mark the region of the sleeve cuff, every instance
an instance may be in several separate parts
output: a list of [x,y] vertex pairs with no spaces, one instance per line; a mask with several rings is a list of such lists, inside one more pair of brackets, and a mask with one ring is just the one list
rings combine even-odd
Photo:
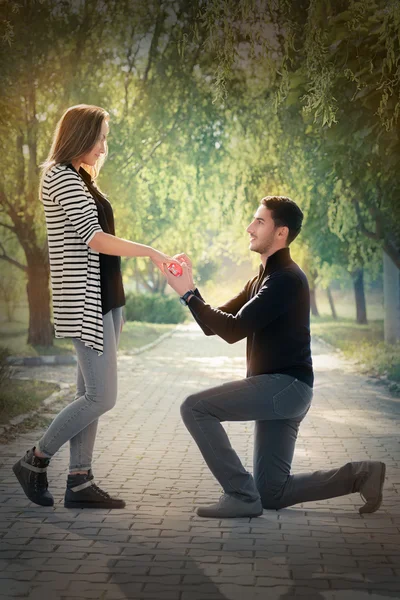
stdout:
[[85,236],[84,242],[88,245],[91,240],[92,240],[94,236],[97,232],[101,232],[103,231],[101,227],[99,226],[95,226],[90,233],[89,236]]

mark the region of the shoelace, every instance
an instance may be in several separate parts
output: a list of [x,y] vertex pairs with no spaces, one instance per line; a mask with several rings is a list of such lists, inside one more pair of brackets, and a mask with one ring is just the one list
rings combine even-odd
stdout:
[[[42,473],[33,473],[33,480],[35,492],[41,491],[45,491],[48,489],[48,485],[47,474],[46,472]],[[36,467],[41,467],[43,466],[39,460],[35,460],[35,458],[34,457],[31,464]]]
[[106,492],[100,488],[95,484],[92,484],[92,487],[96,493],[103,497],[107,499],[111,499],[111,496]]
[[48,485],[47,474],[45,473],[37,473],[39,474],[34,474],[34,485],[35,491],[42,490],[46,490],[48,489]]

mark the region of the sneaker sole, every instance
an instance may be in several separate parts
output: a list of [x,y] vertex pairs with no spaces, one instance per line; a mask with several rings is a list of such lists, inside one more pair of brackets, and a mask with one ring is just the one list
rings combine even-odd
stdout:
[[[199,509],[195,512],[199,517],[213,519],[211,518],[220,519],[242,518],[256,518],[262,515],[263,514],[263,510],[260,512],[252,514],[231,514],[227,515],[215,514],[201,514],[202,513],[201,509]],[[200,513],[198,511],[200,510]]]
[[80,508],[103,509],[121,509],[125,508],[126,504],[120,505],[109,505],[100,503],[82,502],[74,502],[68,501],[64,503],[64,508],[74,508],[78,509]]
[[23,480],[21,476],[22,470],[23,468],[21,464],[21,461],[16,462],[12,468],[12,469],[18,481],[19,482],[24,493],[29,500],[39,506],[44,506],[49,507],[54,506],[54,500],[43,503],[38,502],[36,498],[35,500],[34,498],[29,496],[26,491],[23,484]]
[[386,463],[381,463],[382,465],[380,483],[380,493],[377,502],[373,505],[368,505],[368,503],[359,509],[359,514],[370,514],[377,511],[381,505],[383,500],[383,496],[382,492],[385,479],[386,471]]

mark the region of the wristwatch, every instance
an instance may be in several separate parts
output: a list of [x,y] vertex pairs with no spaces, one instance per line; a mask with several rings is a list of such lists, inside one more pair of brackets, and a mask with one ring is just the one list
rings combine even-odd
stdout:
[[194,295],[194,291],[190,290],[187,292],[182,296],[179,299],[182,305],[188,305],[188,301],[189,296]]

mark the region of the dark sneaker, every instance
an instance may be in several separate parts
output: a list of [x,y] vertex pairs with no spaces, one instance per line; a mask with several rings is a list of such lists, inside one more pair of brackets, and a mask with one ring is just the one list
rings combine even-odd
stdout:
[[41,506],[54,506],[54,499],[48,490],[47,467],[50,462],[50,458],[42,458],[36,457],[34,453],[35,448],[27,451],[24,457],[19,460],[12,468],[28,499]]
[[65,496],[64,507],[69,508],[90,508],[113,509],[121,509],[125,507],[125,502],[121,499],[113,498],[94,483],[94,479],[91,469],[88,474],[82,474],[68,475],[67,486]]
[[383,496],[382,492],[385,478],[386,468],[385,463],[377,461],[366,461],[362,463],[368,474],[360,487],[360,494],[365,503],[359,510],[359,514],[372,513],[379,509],[382,502]]
[[263,508],[260,499],[250,502],[243,501],[228,494],[223,494],[217,503],[209,506],[199,507],[197,511],[198,516],[208,518],[221,518],[257,517],[263,514]]

